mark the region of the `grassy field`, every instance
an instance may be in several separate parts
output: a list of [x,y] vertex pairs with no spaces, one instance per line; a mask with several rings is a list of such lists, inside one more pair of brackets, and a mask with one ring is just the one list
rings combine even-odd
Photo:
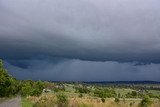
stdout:
[[[60,89],[55,91],[55,89],[51,89],[51,91],[46,93],[41,93],[43,94],[38,97],[34,96],[29,96],[25,98],[22,98],[22,107],[33,107],[34,104],[34,107],[140,107],[141,101],[142,101],[142,97],[138,96],[139,92],[137,90],[129,88],[116,88],[93,86],[86,86],[70,84],[64,84],[62,85],[66,88],[64,90]],[[103,97],[99,97],[94,95],[94,91],[97,89],[101,89],[102,91],[107,89],[111,90],[109,92],[113,91],[113,89],[115,93],[115,97],[108,97],[103,98]],[[160,100],[157,98],[151,98],[151,105],[147,106],[142,106],[145,107],[160,107]],[[83,89],[85,86],[85,89],[89,89],[89,92],[85,93],[77,92],[77,89],[74,87],[80,87]],[[128,93],[132,93],[133,91],[138,93],[136,97],[133,96],[132,98],[125,97]],[[147,89],[148,93],[152,93],[154,95],[160,95],[160,91],[156,90],[148,90]],[[61,102],[59,102],[59,99],[57,95],[60,93],[63,93],[64,97],[60,97]],[[120,95],[118,99],[119,99],[119,101],[115,101],[115,99],[118,95],[119,93]],[[146,95],[145,94],[147,95],[146,91],[143,92],[146,92],[142,94]],[[64,102],[67,105],[63,105]],[[103,101],[102,102],[102,98],[105,100]]]
[[[100,98],[86,96],[82,98],[80,98],[76,96],[70,96],[68,99],[68,107],[139,107],[139,105],[141,101],[142,100],[138,98],[134,99],[136,98],[129,98],[125,99],[125,101],[122,99],[120,99],[120,102],[116,103],[114,100],[114,98],[107,98],[106,97],[105,102],[102,102]],[[53,107],[57,107],[56,101],[57,101],[55,94],[51,93],[52,94],[44,94],[39,97],[28,97],[27,99],[31,101],[33,104],[37,102],[38,100],[42,100],[43,103],[38,107],[46,107],[45,105],[47,105],[47,107]],[[160,102],[156,99],[151,99],[153,100],[153,104],[150,106],[148,107],[160,107]],[[32,107],[30,103],[29,104],[27,100],[23,100],[23,101],[25,105],[26,106],[21,106],[24,107]]]
[[154,95],[159,96],[160,95],[160,91],[158,90],[149,90],[148,92],[153,94]]
[[115,89],[116,93],[119,93],[123,96],[127,94],[128,93],[130,93],[135,90],[127,88],[126,88],[117,88]]

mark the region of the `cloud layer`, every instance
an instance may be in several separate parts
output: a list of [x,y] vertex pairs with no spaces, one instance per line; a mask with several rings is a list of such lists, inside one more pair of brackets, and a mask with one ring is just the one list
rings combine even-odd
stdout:
[[11,74],[15,77],[19,79],[28,79],[43,80],[62,81],[136,81],[145,80],[160,81],[159,79],[160,71],[159,73],[160,68],[160,64],[155,64],[139,65],[135,66],[134,63],[121,63],[109,61],[107,62],[100,62],[86,61],[71,59],[73,60],[67,59],[56,63],[52,61],[44,60],[26,60],[26,62],[30,63],[30,66],[26,69],[19,67],[11,65],[8,63],[6,63],[7,68]]
[[1,51],[0,53],[0,57],[4,58],[15,59],[25,59],[34,57],[38,55],[42,55],[47,56],[73,58],[85,60],[104,61],[116,61],[125,62],[129,61],[150,62],[160,62],[160,29],[159,31],[160,23],[160,10],[159,6],[160,2],[159,0],[120,0],[116,1],[112,0],[77,0],[79,1],[71,0],[36,0],[32,1],[24,0],[0,0],[0,47]]
[[5,60],[7,69],[15,76],[20,79],[26,79],[31,78],[35,79],[62,80],[85,80],[87,81],[94,80],[159,80],[158,75],[160,74],[159,70],[160,56],[160,10],[160,0],[66,0],[0,0],[0,58]]

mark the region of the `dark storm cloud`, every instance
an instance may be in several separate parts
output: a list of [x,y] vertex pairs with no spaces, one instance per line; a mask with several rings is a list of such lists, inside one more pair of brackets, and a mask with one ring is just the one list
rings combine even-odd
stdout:
[[58,57],[71,58],[94,61],[113,61],[126,62],[133,61],[155,63],[160,63],[160,13],[159,9],[160,1],[158,0],[97,0],[44,0],[1,0],[0,3],[0,57],[7,59],[20,60],[31,59],[37,56],[45,56]]
[[11,65],[8,63],[6,63],[7,68],[13,76],[19,79],[32,79],[39,80],[39,79],[43,80],[62,81],[129,81],[146,80],[159,81],[159,79],[160,71],[159,73],[160,65],[158,64],[154,64],[140,65],[134,66],[134,63],[121,63],[109,61],[107,62],[84,61],[72,59],[73,60],[66,60],[59,63],[54,64],[56,63],[49,62],[46,60],[28,60],[28,61],[31,65],[28,69],[24,69],[16,66]]
[[159,77],[160,73],[160,29],[159,31],[160,25],[160,0],[0,0],[0,58],[5,59],[5,65],[11,74],[19,79],[27,79],[60,80],[92,81],[113,80],[155,80],[160,81]]

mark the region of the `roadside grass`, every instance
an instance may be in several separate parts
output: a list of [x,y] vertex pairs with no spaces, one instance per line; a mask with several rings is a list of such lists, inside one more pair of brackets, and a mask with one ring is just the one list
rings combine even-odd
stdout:
[[22,106],[23,107],[33,107],[33,105],[30,101],[25,98],[22,98],[21,102]]
[[12,97],[6,97],[0,98],[0,103],[2,103],[13,98],[15,98],[15,96],[10,96]]
[[0,103],[1,103],[9,99],[10,98],[0,98]]

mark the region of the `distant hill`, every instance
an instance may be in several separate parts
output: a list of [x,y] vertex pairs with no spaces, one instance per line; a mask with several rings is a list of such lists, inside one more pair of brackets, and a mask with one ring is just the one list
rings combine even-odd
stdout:
[[96,84],[160,84],[160,82],[156,81],[88,81],[90,82],[85,82],[83,83]]

